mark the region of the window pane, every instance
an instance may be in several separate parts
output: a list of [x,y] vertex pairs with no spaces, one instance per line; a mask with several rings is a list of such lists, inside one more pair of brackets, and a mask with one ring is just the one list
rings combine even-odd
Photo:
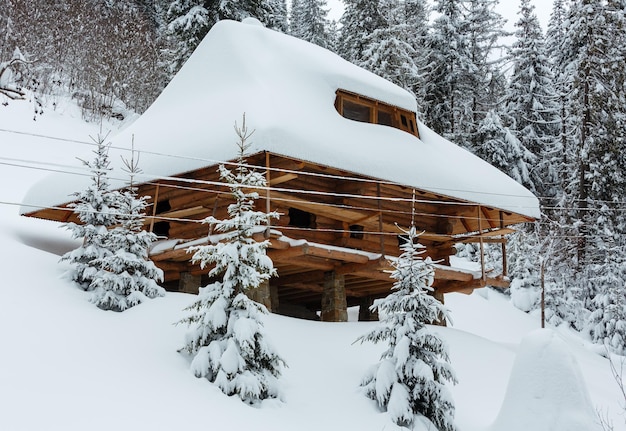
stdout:
[[347,100],[343,100],[343,116],[349,119],[364,122],[370,122],[370,107],[362,105]]
[[383,125],[392,126],[392,117],[391,113],[379,110],[378,113],[378,119],[377,123]]

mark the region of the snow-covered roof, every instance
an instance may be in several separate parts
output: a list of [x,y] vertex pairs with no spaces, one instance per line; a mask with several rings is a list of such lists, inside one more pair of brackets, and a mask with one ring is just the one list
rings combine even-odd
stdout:
[[[245,112],[247,125],[254,131],[250,153],[265,151],[413,187],[534,217],[540,214],[537,200],[532,193],[492,166],[419,124],[420,139],[406,132],[389,127],[353,121],[342,117],[334,107],[336,91],[342,89],[405,109],[416,112],[416,102],[412,95],[394,84],[346,61],[328,50],[263,27],[256,20],[248,19],[243,22],[221,21],[216,24],[172,81],[148,110],[136,121],[112,139],[114,147],[130,148],[132,140],[136,149],[147,152],[141,155],[140,164],[146,176],[171,176],[236,158],[237,152],[234,124],[240,122]],[[75,176],[64,179],[57,175],[32,188],[24,204],[51,206],[66,202],[70,193],[80,189]],[[111,155],[112,163],[119,163],[115,148]],[[24,213],[33,208],[23,208]]]

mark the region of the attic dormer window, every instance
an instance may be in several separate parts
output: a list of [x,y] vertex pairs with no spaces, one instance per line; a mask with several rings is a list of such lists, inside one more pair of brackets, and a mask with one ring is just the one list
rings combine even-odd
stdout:
[[416,125],[416,113],[353,93],[342,90],[337,90],[336,95],[335,106],[338,112],[344,117],[351,120],[388,126],[400,129],[419,137],[418,131]]
[[360,104],[347,100],[343,101],[343,111],[342,115],[346,118],[357,121],[366,122],[371,122],[372,112],[371,114],[372,109],[368,106]]

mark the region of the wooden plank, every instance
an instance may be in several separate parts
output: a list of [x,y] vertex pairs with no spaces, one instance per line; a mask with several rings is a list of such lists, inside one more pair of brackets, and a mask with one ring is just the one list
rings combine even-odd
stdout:
[[385,259],[381,257],[381,258],[369,261],[365,263],[355,263],[345,264],[337,268],[336,273],[346,275],[358,272],[378,272],[382,270],[391,268],[389,264]]
[[357,211],[334,206],[330,206],[317,202],[313,202],[281,192],[272,191],[271,194],[272,200],[282,200],[286,206],[321,215],[337,220],[352,223],[356,220],[362,219],[364,216],[362,211]]
[[187,260],[191,260],[193,253],[188,253],[188,248],[180,248],[176,249],[168,250],[164,252],[156,254],[150,255],[150,259],[156,262],[166,261],[169,260],[178,261]]
[[477,237],[467,238],[457,242],[464,243],[474,243],[481,242],[481,241],[486,244],[492,243],[495,244],[506,244],[508,239],[504,238],[487,238],[481,237],[475,236]]
[[281,286],[299,283],[314,284],[322,283],[324,279],[324,271],[314,270],[308,270],[285,276],[278,275],[280,276],[271,280],[271,285]]
[[305,255],[305,251],[300,247],[291,247],[291,248],[279,250],[267,250],[267,256],[274,262],[290,262],[293,258],[303,256]]
[[288,173],[280,176],[274,177],[270,179],[269,184],[270,186],[274,186],[288,182],[298,178],[298,175],[293,173]]
[[366,263],[370,261],[368,256],[358,253],[352,252],[348,249],[341,250],[332,248],[320,247],[314,246],[309,244],[305,246],[305,255],[308,255],[328,259],[338,260],[343,262]]
[[[484,240],[486,243],[488,238],[496,236],[501,236],[509,234],[516,232],[516,229],[510,228],[495,228],[495,229],[469,235],[465,236],[459,236],[455,237],[456,242],[470,243],[468,242],[480,242],[482,237],[483,242]],[[495,242],[501,242],[499,241],[492,241]]]
[[335,260],[343,262],[365,263],[370,260],[368,256],[358,253],[356,253],[348,249],[344,249],[321,247],[310,244],[309,243],[283,250],[278,251],[268,250],[268,256],[274,261],[288,261],[294,257],[305,256],[318,257],[318,258]]
[[[358,211],[316,202],[312,202],[280,192],[271,192],[272,200],[283,200],[284,205],[327,217],[335,220],[352,224],[360,224],[358,222],[372,232],[377,232],[380,228],[377,221],[378,210],[373,208],[371,216],[364,216],[365,211]],[[448,242],[452,240],[451,235],[428,232],[424,232],[420,237],[424,239],[441,242]],[[394,223],[383,223],[382,228],[384,232],[402,234]]]
[[435,267],[435,278],[442,280],[449,280],[464,281],[468,282],[474,280],[473,274],[452,269],[451,267],[450,269],[439,267]]
[[379,281],[388,282],[390,289],[394,280],[391,277],[391,273],[386,271],[377,271],[364,269],[362,270],[356,270],[347,275],[357,276],[365,278],[369,280],[375,280]]
[[208,211],[207,207],[201,206],[193,206],[195,207],[184,208],[182,209],[169,211],[158,214],[158,217],[173,218],[183,218],[192,216],[203,213]]
[[326,261],[316,258],[300,256],[289,260],[289,264],[305,268],[322,270],[323,271],[330,271],[335,269],[337,265],[331,261]]
[[150,218],[149,223],[149,232],[153,232],[154,225],[156,212],[157,208],[159,192],[159,184],[157,181],[155,191],[155,196],[152,203],[152,218]]

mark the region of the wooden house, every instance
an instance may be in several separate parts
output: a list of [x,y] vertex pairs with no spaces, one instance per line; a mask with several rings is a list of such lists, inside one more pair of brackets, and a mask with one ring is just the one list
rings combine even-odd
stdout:
[[[269,254],[279,275],[253,294],[275,312],[303,316],[320,314],[322,320],[344,321],[348,305],[361,305],[363,319],[371,318],[366,312],[373,299],[390,293],[389,260],[398,255],[403,236],[398,227],[408,227],[412,220],[423,234],[419,236],[428,256],[437,261],[434,286],[439,297],[448,292],[468,292],[487,285],[507,286],[506,259],[503,273],[492,273],[482,260],[477,271],[450,266],[456,243],[499,243],[505,251],[506,234],[512,232],[512,225],[532,221],[539,216],[538,201],[529,191],[493,167],[428,129],[416,119],[417,105],[411,94],[319,47],[267,29],[250,19],[243,22],[223,21],[216,24],[186,64],[144,115],[112,139],[111,159],[115,162],[130,149],[131,141],[140,153],[141,176],[139,194],[151,196],[151,205],[145,226],[164,238],[152,248],[151,257],[164,272],[167,289],[192,292],[206,282],[206,271],[191,263],[187,247],[207,242],[208,226],[200,222],[209,215],[222,219],[232,199],[226,186],[220,181],[216,166],[237,159],[236,136],[233,127],[245,112],[249,128],[254,129],[247,163],[266,175],[268,187],[260,191],[259,208],[283,214],[268,230],[257,235],[271,239]],[[84,177],[58,174],[33,188],[25,200],[24,215],[59,221],[73,220],[74,214],[66,209],[71,192],[79,190]],[[122,171],[115,170],[113,176],[123,181]]]

